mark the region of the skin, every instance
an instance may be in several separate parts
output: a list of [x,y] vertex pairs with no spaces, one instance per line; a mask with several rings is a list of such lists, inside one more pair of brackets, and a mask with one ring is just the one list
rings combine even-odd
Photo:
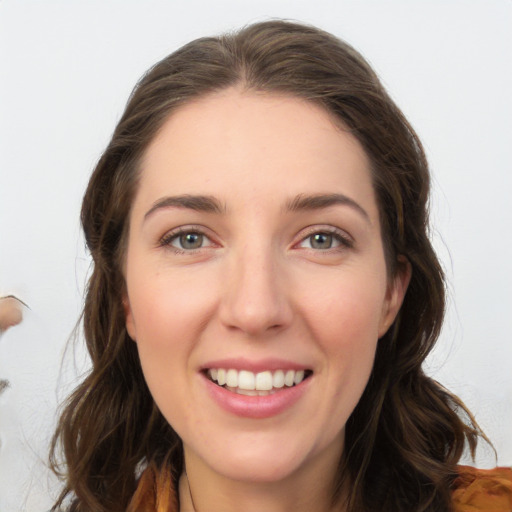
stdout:
[[11,327],[18,325],[22,320],[23,316],[22,307],[22,303],[16,297],[11,296],[0,298],[0,333],[5,331]]
[[[22,305],[25,305],[20,300],[13,296],[9,296],[5,297],[0,297],[0,335],[9,329],[21,323],[23,316]],[[9,387],[9,381],[0,378],[0,394],[2,394],[5,389]]]
[[[329,115],[319,107],[296,98],[254,93],[232,88],[202,98],[184,106],[170,116],[148,148],[141,167],[141,179],[131,213],[125,268],[127,294],[124,300],[127,330],[137,345],[146,380],[159,409],[183,440],[187,473],[180,482],[181,511],[329,511],[333,478],[344,447],[344,428],[368,381],[378,340],[389,328],[401,305],[409,279],[408,268],[390,278],[386,268],[377,207],[366,154],[355,138],[335,125]],[[313,372],[299,400],[278,414],[262,419],[240,417],[221,408],[205,389],[204,364],[228,356],[256,362],[266,358],[280,358],[306,367]],[[217,199],[221,211],[202,211],[175,205],[156,207],[164,197],[199,194]],[[337,193],[351,200],[316,208],[289,209],[290,202],[299,197]],[[184,248],[176,229],[203,234],[199,249]],[[326,233],[319,247],[313,233]]]

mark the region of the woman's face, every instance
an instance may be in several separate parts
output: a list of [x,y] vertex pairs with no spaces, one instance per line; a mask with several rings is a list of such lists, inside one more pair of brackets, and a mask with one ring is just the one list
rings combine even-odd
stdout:
[[127,294],[125,301],[127,329],[137,346],[147,384],[161,412],[183,440],[187,463],[202,466],[202,470],[238,480],[265,482],[281,480],[305,469],[332,471],[342,454],[345,424],[361,396],[371,371],[377,344],[394,319],[405,292],[408,277],[401,275],[388,280],[376,203],[367,158],[359,142],[347,132],[340,130],[320,107],[296,98],[246,92],[233,88],[191,102],[171,115],[150,145],[142,163],[140,184],[132,209],[125,267]]

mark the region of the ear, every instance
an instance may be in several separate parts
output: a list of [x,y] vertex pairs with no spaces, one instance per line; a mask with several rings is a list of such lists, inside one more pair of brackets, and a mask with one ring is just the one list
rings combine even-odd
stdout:
[[136,341],[136,329],[133,314],[129,300],[126,294],[125,294],[122,301],[125,317],[125,324],[128,334],[133,341]]
[[397,268],[394,276],[389,279],[379,327],[379,339],[385,334],[393,323],[401,307],[412,275],[412,268],[410,263],[405,256],[400,255],[397,259]]

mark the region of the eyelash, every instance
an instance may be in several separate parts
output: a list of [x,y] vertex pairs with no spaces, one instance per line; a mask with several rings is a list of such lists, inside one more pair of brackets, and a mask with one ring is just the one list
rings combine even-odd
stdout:
[[[322,253],[330,253],[354,247],[354,240],[346,233],[336,228],[326,226],[325,228],[313,227],[292,247],[299,246],[316,235],[325,235],[332,236],[334,241],[340,244],[339,246],[323,249],[311,247],[304,247],[304,249]],[[181,248],[173,246],[173,242],[185,235],[190,235],[194,234],[204,237],[209,243],[208,247],[215,244],[200,226],[187,226],[178,228],[165,234],[159,241],[158,246],[165,247],[171,249],[177,254],[193,253],[205,248],[205,246],[189,249]]]

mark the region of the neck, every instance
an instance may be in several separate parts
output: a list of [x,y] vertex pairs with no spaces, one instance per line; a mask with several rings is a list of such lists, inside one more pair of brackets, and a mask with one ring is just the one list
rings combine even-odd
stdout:
[[306,469],[302,468],[292,475],[280,481],[264,482],[247,482],[234,480],[215,473],[203,464],[197,464],[194,457],[186,457],[186,465],[187,471],[181,477],[179,486],[180,506],[180,512],[238,512],[242,510],[246,512],[299,512],[342,512],[346,510],[341,501],[334,506],[332,502],[333,476],[337,469],[337,463],[329,468],[320,468],[315,462],[311,462]]

